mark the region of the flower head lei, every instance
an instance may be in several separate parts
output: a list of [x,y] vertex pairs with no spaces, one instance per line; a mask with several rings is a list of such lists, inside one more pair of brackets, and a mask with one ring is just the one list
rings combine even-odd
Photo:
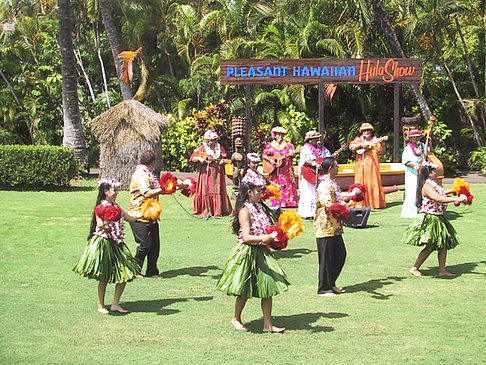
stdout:
[[422,167],[427,166],[433,169],[438,169],[439,167],[440,166],[436,164],[428,161],[424,161],[422,164]]
[[102,184],[105,184],[117,189],[121,187],[121,183],[117,180],[109,178],[101,178],[101,179],[97,181],[98,188],[99,186],[100,188]]

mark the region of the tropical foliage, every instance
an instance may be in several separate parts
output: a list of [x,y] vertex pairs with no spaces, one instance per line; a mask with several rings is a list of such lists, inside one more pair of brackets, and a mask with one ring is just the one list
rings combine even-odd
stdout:
[[[138,98],[157,112],[171,115],[172,127],[165,139],[190,127],[187,117],[224,99],[227,106],[225,121],[245,114],[245,89],[238,87],[221,86],[218,82],[220,59],[241,58],[390,57],[395,52],[386,37],[377,8],[381,5],[406,57],[418,57],[423,60],[424,79],[420,89],[433,113],[453,132],[444,141],[442,153],[466,166],[469,152],[481,146],[486,136],[485,100],[486,12],[484,0],[427,0],[417,1],[385,0],[368,2],[353,0],[300,1],[214,0],[210,1],[128,0],[112,1],[80,0],[72,3],[73,44],[78,80],[79,107],[89,154],[94,162],[92,150],[96,145],[90,135],[89,120],[123,99],[101,11],[111,10],[114,26],[123,50],[135,51],[142,46],[142,51],[133,64],[134,77],[130,86]],[[0,141],[60,145],[63,137],[61,65],[58,41],[59,30],[57,2],[53,0],[2,0],[0,6]],[[339,85],[333,96],[325,100],[326,143],[333,151],[354,134],[357,125],[365,120],[373,122],[380,134],[392,134],[393,87],[381,85]],[[316,125],[318,109],[318,86],[252,86],[252,130],[256,145],[268,138],[271,126],[282,123],[291,131],[293,143],[299,145],[303,129]],[[401,92],[401,115],[419,115],[420,110],[413,91],[404,85]],[[170,141],[165,160],[173,169],[186,169],[174,141]],[[226,123],[224,134],[229,135],[230,126]]]

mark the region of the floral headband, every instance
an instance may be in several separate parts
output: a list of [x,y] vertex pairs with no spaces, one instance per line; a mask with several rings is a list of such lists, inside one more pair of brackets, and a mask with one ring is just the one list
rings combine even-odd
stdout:
[[109,185],[110,186],[114,188],[119,188],[121,187],[121,183],[117,180],[109,178],[101,178],[101,179],[97,181],[98,187],[99,187],[103,184]]
[[248,153],[247,156],[249,162],[259,162],[261,161],[261,157],[258,154],[254,153]]
[[433,169],[438,169],[439,167],[440,166],[436,164],[428,161],[424,161],[422,164],[422,167],[427,166]]

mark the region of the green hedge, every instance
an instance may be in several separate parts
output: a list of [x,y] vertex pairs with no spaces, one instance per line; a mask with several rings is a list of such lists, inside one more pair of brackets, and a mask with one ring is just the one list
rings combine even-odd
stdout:
[[56,146],[40,145],[0,145],[0,186],[23,187],[53,187],[68,186],[71,179],[77,175],[78,169],[73,150],[69,148]]

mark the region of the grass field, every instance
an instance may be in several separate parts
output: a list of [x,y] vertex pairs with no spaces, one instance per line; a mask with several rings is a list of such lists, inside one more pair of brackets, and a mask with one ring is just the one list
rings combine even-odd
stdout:
[[[138,279],[128,284],[120,304],[132,312],[126,316],[98,314],[97,309],[97,282],[80,277],[71,271],[82,253],[96,196],[93,181],[88,181],[75,188],[60,192],[0,191],[2,214],[0,229],[0,364],[92,364],[96,363],[151,364],[264,364],[370,363],[375,364],[485,364],[486,360],[485,294],[486,290],[485,185],[471,185],[475,199],[472,206],[449,207],[448,214],[461,239],[461,245],[448,253],[448,270],[459,275],[451,279],[436,278],[437,258],[434,253],[423,266],[424,278],[413,277],[407,273],[421,249],[401,244],[398,239],[409,221],[399,218],[403,191],[386,195],[390,206],[384,210],[372,212],[366,229],[345,229],[344,238],[348,253],[346,264],[337,283],[349,292],[334,298],[317,297],[317,252],[310,222],[306,222],[306,231],[290,243],[287,249],[276,254],[292,285],[289,291],[274,298],[274,324],[288,328],[284,334],[263,334],[259,300],[250,300],[243,314],[249,328],[249,332],[236,332],[229,323],[235,299],[215,290],[217,279],[236,241],[230,230],[230,217],[206,220],[197,219],[187,214],[172,196],[162,196],[161,247],[159,266],[164,279]],[[127,224],[126,241],[133,253],[137,247]],[[177,193],[176,198],[189,211],[192,201]],[[128,205],[128,194],[122,191],[117,200],[125,209]],[[110,285],[107,292],[107,305],[111,303],[114,288]]]

